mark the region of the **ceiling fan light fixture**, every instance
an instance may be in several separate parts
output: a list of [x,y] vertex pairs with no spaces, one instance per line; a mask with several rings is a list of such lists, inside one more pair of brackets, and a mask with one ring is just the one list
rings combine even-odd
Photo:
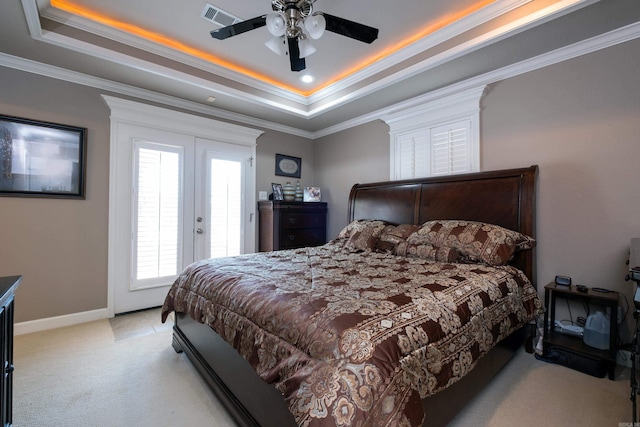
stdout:
[[287,27],[286,18],[282,13],[278,12],[271,12],[266,15],[266,25],[269,32],[275,37],[279,37],[284,35]]
[[300,58],[305,58],[316,52],[316,48],[312,45],[310,41],[305,38],[299,38],[299,40],[298,45],[299,43]]
[[265,46],[266,46],[272,51],[277,54],[281,56],[285,53],[286,49],[285,43],[283,38],[281,37],[271,37],[266,43],[265,41]]
[[326,27],[326,20],[322,14],[315,14],[305,19],[304,24],[305,28],[312,39],[319,39],[324,34]]

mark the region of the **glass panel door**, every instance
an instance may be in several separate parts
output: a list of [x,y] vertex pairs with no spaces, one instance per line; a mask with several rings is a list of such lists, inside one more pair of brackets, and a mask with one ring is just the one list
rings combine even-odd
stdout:
[[171,146],[136,140],[134,144],[134,188],[132,205],[134,209],[133,220],[132,269],[131,290],[170,285],[183,266],[182,258],[183,214],[182,172],[184,161],[184,149],[179,146]]
[[252,148],[202,139],[196,139],[196,157],[202,160],[196,162],[196,194],[206,194],[206,197],[195,199],[196,229],[194,251],[195,259],[199,259],[232,256],[255,251],[252,244],[255,234],[254,216],[255,208],[252,203],[253,198],[246,196],[255,192],[254,173],[250,171],[253,161]]

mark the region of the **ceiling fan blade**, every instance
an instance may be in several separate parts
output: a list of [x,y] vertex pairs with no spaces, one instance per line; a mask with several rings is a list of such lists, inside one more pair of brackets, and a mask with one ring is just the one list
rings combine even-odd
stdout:
[[303,71],[306,67],[306,63],[305,58],[300,58],[300,53],[299,46],[297,38],[288,38],[289,54],[291,67],[291,71]]
[[327,14],[323,12],[323,15],[326,21],[326,30],[370,44],[377,39],[379,30],[375,28],[362,24],[342,18]]
[[212,31],[210,33],[213,38],[221,40],[255,29],[262,27],[266,25],[266,15],[254,18]]

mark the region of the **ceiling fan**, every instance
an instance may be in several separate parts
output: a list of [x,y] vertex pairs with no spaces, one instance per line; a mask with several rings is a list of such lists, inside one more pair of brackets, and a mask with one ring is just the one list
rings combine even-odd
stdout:
[[273,38],[265,43],[270,49],[279,54],[287,53],[287,47],[292,71],[303,71],[306,67],[305,58],[317,50],[311,44],[307,37],[314,39],[320,38],[325,30],[332,32],[370,44],[378,37],[378,29],[322,12],[313,12],[313,5],[316,0],[271,0],[273,12],[212,31],[211,36],[216,39],[223,40],[266,25]]

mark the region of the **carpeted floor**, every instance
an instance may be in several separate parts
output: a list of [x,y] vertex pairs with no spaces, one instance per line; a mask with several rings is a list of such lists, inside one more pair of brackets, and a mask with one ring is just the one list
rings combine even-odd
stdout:
[[[151,310],[85,324],[15,337],[13,426],[109,426],[120,425],[145,427],[172,426],[236,426],[184,355],[175,353],[171,345],[171,323],[161,325],[159,310]],[[621,368],[615,381],[593,377],[559,366],[539,361],[522,350],[486,389],[453,420],[452,426],[618,426],[631,421],[631,405],[629,398],[628,371]]]

